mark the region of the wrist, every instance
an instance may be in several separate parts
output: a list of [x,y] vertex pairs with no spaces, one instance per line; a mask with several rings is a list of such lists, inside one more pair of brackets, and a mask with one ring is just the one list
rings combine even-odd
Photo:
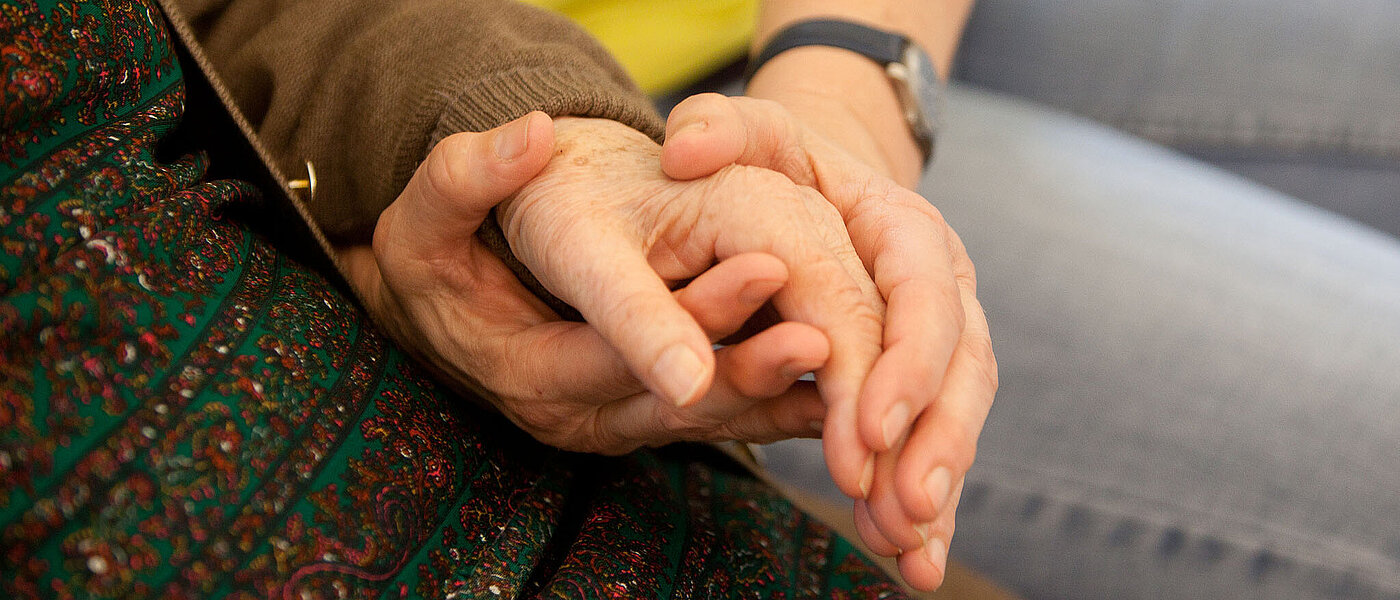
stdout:
[[788,50],[766,62],[750,81],[745,95],[773,100],[781,104],[805,125],[878,171],[909,187],[917,185],[924,162],[922,153],[905,119],[898,96],[883,67],[862,55],[844,49],[821,46],[805,46]]
[[559,170],[559,163],[573,156],[576,152],[580,143],[586,143],[587,133],[591,128],[602,126],[607,120],[588,117],[562,116],[553,118],[555,151],[554,155],[544,169],[518,190],[498,204],[494,212],[494,217],[512,252],[519,258],[519,250],[512,241],[518,239],[519,215],[528,207],[547,194],[540,194],[540,188],[549,186],[552,179],[551,175]]
[[548,165],[518,191],[497,206],[497,219],[508,239],[515,237],[512,232],[516,231],[522,211],[546,198],[558,198],[554,195],[543,192],[562,183],[573,183],[569,175],[582,171],[606,170],[608,165],[616,166],[637,161],[659,162],[660,147],[648,135],[618,121],[600,118],[566,116],[554,119],[555,152]]

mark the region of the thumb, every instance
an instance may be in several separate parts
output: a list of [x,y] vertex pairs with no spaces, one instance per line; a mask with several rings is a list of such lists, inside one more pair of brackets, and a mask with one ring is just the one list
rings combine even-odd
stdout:
[[773,101],[744,97],[727,97],[713,92],[689,97],[674,108],[668,118],[666,139],[662,149],[661,163],[664,172],[672,178],[686,180],[707,176],[730,164],[739,164],[770,169],[781,173],[800,185],[812,185],[816,179],[806,148],[807,141],[799,125],[782,106]]
[[454,134],[441,140],[418,168],[400,196],[381,216],[381,223],[409,227],[411,234],[396,237],[413,247],[404,250],[439,251],[471,238],[493,207],[513,194],[541,171],[553,155],[554,136],[552,119],[544,113],[536,111],[486,132]]

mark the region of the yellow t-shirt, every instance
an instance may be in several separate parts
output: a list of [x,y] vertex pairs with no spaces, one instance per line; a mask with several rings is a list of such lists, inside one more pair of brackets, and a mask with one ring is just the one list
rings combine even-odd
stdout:
[[757,16],[757,0],[523,0],[528,3],[558,12],[570,18],[601,40],[646,92],[655,95],[679,89],[731,63],[746,54]]

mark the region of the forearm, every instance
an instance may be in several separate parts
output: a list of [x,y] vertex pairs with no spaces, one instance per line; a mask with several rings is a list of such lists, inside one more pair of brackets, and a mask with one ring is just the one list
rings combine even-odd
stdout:
[[[916,185],[922,166],[922,155],[902,115],[898,99],[883,69],[869,59],[842,49],[814,46],[789,50],[769,61],[752,79],[746,94],[779,102],[809,126],[855,156],[907,186]],[[768,0],[762,4],[754,45],[754,53],[782,28],[801,20],[822,17],[847,19],[909,36],[930,54],[940,75],[946,78],[973,0],[874,0],[859,2],[844,0]]]

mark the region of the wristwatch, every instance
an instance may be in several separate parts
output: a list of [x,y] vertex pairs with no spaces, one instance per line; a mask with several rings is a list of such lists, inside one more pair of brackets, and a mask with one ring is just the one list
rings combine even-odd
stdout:
[[906,123],[924,156],[926,166],[933,157],[936,132],[941,116],[942,84],[927,53],[911,40],[902,35],[851,22],[821,19],[798,22],[785,28],[772,37],[747,67],[745,81],[749,79],[768,61],[785,51],[802,46],[818,45],[842,48],[863,55],[884,67],[899,99]]

